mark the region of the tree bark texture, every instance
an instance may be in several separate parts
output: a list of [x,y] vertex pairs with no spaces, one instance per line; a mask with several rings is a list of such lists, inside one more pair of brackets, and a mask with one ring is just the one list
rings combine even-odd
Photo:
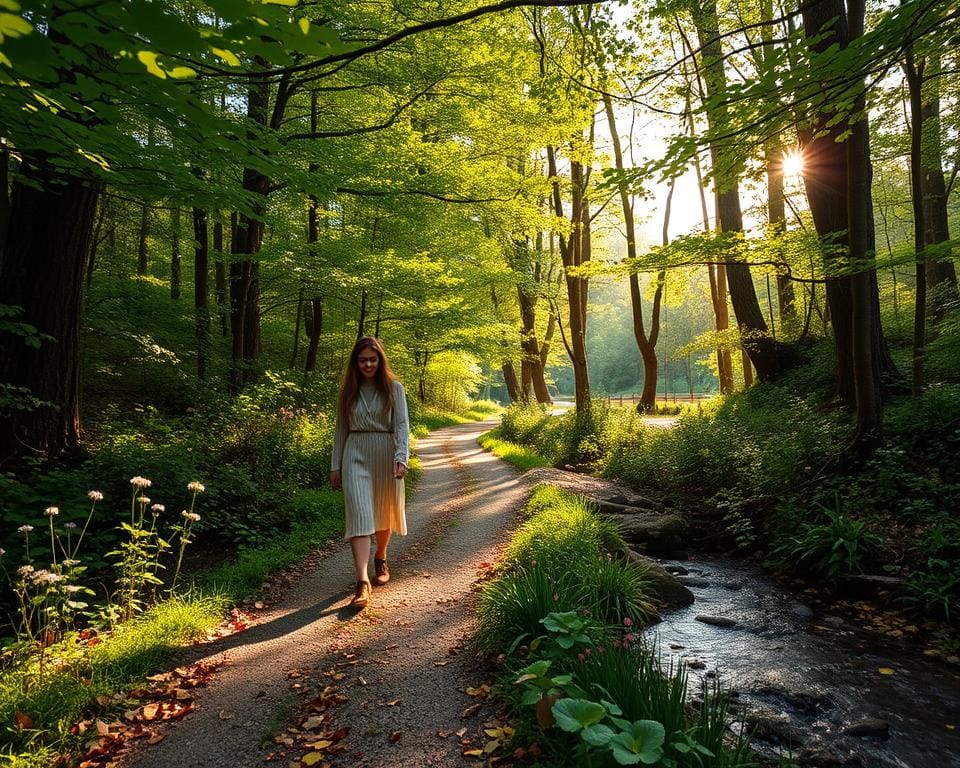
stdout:
[[[827,307],[834,336],[836,354],[837,392],[840,399],[849,406],[856,406],[855,362],[854,358],[853,279],[851,275],[830,276],[847,254],[852,255],[848,202],[853,193],[850,184],[846,142],[838,140],[848,127],[842,123],[829,127],[830,114],[824,113],[800,126],[799,134],[804,156],[804,183],[815,227],[824,244],[824,259],[828,275],[826,286]],[[851,36],[843,0],[812,0],[801,5],[805,36],[814,39],[811,50],[821,53],[834,44],[846,45]],[[895,373],[896,369],[886,345],[880,322],[879,297],[875,271],[867,273],[866,284],[857,286],[868,293],[859,300],[869,299],[872,354],[883,371]],[[868,234],[869,252],[873,250],[872,225]],[[860,157],[861,151],[853,153]]]
[[[760,380],[768,380],[774,377],[783,365],[776,345],[770,336],[760,307],[749,266],[735,260],[727,265],[727,282],[741,336],[741,343],[751,358]],[[714,99],[726,92],[726,82],[715,0],[695,0],[692,4],[694,21],[699,40],[704,82],[708,99]],[[728,233],[744,231],[739,196],[739,165],[718,141],[710,140],[710,148],[716,193],[717,215],[721,231]],[[714,105],[707,108],[707,119],[711,130],[722,130],[730,121],[725,107]]]
[[171,214],[171,280],[170,284],[171,296],[172,300],[179,300],[181,295],[182,285],[182,270],[180,246],[180,210],[178,206],[174,205]]
[[209,277],[209,241],[207,215],[204,209],[194,207],[192,212],[195,247],[194,266],[194,281],[195,335],[197,354],[197,377],[202,380],[206,378],[208,357],[210,349]]
[[218,221],[214,223],[213,240],[213,247],[216,255],[215,272],[215,294],[220,324],[221,336],[227,337],[229,330],[227,307],[228,306],[226,264],[224,256],[223,227],[222,222]]
[[24,388],[45,404],[26,410],[15,410],[0,414],[0,464],[15,456],[38,453],[53,457],[79,448],[81,439],[80,404],[80,326],[84,278],[100,187],[73,178],[50,180],[43,172],[25,165],[19,170],[24,178],[13,181],[10,216],[15,225],[9,229],[0,270],[0,305],[21,307],[24,311],[19,319],[37,328],[38,332],[54,338],[42,341],[38,348],[24,344],[21,338],[8,334],[0,337],[0,384]]

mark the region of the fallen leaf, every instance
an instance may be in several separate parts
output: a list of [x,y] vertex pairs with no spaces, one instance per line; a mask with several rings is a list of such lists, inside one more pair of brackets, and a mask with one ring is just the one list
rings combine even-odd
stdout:
[[385,702],[385,706],[392,707],[398,706],[401,702],[400,698]]
[[458,738],[462,738],[467,732],[468,729],[464,727],[457,731],[456,734]]
[[218,715],[220,720],[224,721],[233,719],[235,716],[233,712],[225,709],[221,709]]
[[264,604],[262,601],[258,601],[254,603],[254,607],[257,609],[262,609],[264,608]]
[[460,719],[464,719],[476,715],[480,710],[483,704],[477,703],[466,708],[460,715]]
[[308,745],[311,749],[315,750],[320,751],[327,749],[334,743],[329,740],[324,739],[312,743]]
[[437,667],[442,667],[446,666],[450,662],[446,661],[436,661],[438,662],[434,662],[434,666]]
[[14,717],[17,728],[21,730],[30,729],[34,728],[34,722],[30,716],[18,710],[15,713]]
[[320,716],[311,716],[304,721],[302,725],[303,728],[309,730],[314,730],[321,727],[327,718]]
[[97,732],[102,736],[106,736],[110,733],[110,729],[109,725],[101,720],[96,720],[95,724]]
[[158,703],[150,703],[141,708],[141,715],[144,720],[154,720],[160,712],[162,706]]
[[388,740],[393,743],[399,742],[402,736],[401,731],[397,730],[390,733],[388,737]]
[[480,757],[484,757],[484,752],[480,749],[472,749],[466,750],[462,753],[465,756]]
[[147,740],[147,743],[152,745],[161,742],[165,738],[165,734],[155,733]]
[[311,766],[315,765],[324,759],[324,754],[320,752],[310,752],[303,756],[301,759],[302,764],[306,766]]
[[502,745],[498,738],[487,743],[484,748],[484,753],[488,755],[495,751]]
[[877,670],[880,674],[889,676],[895,674],[895,670],[891,668],[887,667],[882,667]]

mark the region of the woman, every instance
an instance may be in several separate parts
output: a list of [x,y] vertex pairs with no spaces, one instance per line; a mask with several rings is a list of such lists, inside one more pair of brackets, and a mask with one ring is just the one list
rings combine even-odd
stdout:
[[409,429],[407,405],[404,388],[391,370],[382,345],[377,338],[364,336],[354,345],[339,393],[330,480],[333,488],[343,490],[345,503],[345,537],[351,544],[356,574],[356,591],[350,605],[363,609],[370,602],[371,586],[367,571],[371,545],[370,536],[375,533],[376,543],[374,584],[385,585],[390,577],[387,562],[387,549],[392,532],[406,535],[404,479],[409,459]]

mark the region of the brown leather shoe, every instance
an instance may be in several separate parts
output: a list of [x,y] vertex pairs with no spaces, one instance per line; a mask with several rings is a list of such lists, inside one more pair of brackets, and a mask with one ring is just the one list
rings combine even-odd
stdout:
[[371,586],[369,581],[358,581],[356,587],[355,594],[350,603],[351,607],[359,609],[365,608],[369,604],[371,595]]
[[384,558],[383,560],[375,558],[374,560],[375,566],[375,576],[373,582],[379,586],[385,585],[390,579],[390,575],[386,560]]

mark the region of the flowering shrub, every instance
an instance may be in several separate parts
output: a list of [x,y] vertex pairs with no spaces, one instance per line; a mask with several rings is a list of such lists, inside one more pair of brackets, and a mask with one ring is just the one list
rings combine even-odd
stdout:
[[[49,563],[43,568],[31,552],[31,539],[38,529],[29,523],[19,526],[17,530],[23,537],[24,562],[10,575],[3,560],[8,553],[0,548],[0,563],[8,577],[16,605],[15,637],[7,650],[17,655],[28,665],[33,658],[37,661],[37,680],[42,683],[48,647],[65,638],[66,633],[101,616],[111,622],[127,620],[142,610],[155,593],[147,594],[147,588],[162,585],[158,572],[163,568],[160,557],[172,546],[161,534],[159,523],[166,506],[152,503],[144,491],[152,486],[151,480],[138,475],[130,479],[131,495],[129,518],[119,525],[123,537],[117,547],[105,556],[114,559],[117,586],[109,602],[97,614],[84,599],[96,594],[80,580],[87,568],[79,558],[82,544],[104,494],[98,490],[90,490],[87,495],[91,503],[82,528],[72,521],[56,525],[61,510],[55,506],[45,508],[49,538]],[[191,528],[201,518],[194,510],[197,495],[205,490],[202,484],[193,480],[186,488],[191,494],[190,508],[182,513],[182,521],[172,526],[170,540],[178,542],[177,563],[169,593],[174,594],[185,547],[191,542]]]

